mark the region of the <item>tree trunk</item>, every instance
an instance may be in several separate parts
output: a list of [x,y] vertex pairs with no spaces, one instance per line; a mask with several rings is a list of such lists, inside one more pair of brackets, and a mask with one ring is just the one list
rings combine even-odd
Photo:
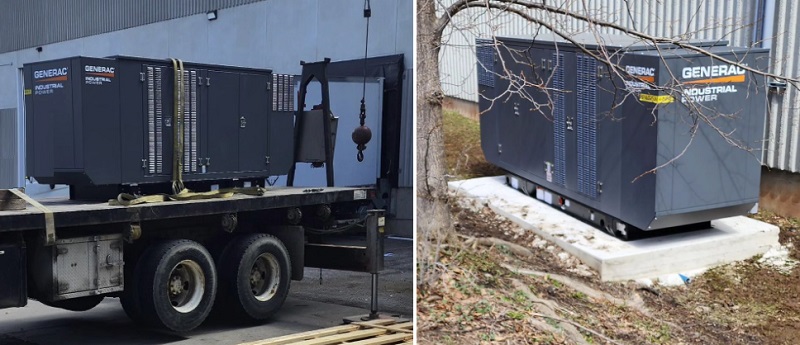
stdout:
[[447,201],[447,182],[445,176],[446,168],[445,164],[442,104],[443,95],[439,75],[439,49],[441,42],[441,32],[437,30],[437,19],[435,9],[436,0],[417,0],[418,9],[417,72],[417,175],[416,183],[417,213],[417,235],[420,242],[435,239],[435,242],[445,241],[452,233],[452,224],[450,210]]

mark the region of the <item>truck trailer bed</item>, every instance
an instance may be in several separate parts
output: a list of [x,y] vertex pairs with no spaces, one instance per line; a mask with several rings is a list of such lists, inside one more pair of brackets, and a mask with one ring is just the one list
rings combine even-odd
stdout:
[[[369,188],[339,187],[271,187],[263,195],[257,196],[237,194],[229,198],[219,198],[199,200],[171,201],[125,206],[113,206],[105,202],[91,202],[70,200],[66,198],[53,198],[36,200],[53,213],[56,228],[135,222],[197,216],[304,206],[319,204],[328,204],[366,199]],[[0,233],[27,230],[40,230],[45,228],[45,219],[43,212],[28,204],[26,210],[0,211]]]

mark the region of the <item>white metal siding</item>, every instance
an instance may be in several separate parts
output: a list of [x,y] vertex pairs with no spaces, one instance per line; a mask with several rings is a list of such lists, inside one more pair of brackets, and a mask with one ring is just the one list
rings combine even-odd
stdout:
[[[737,46],[752,46],[760,43],[753,42],[756,30],[760,30],[761,18],[756,19],[756,15],[761,12],[762,1],[754,0],[730,1],[720,0],[649,1],[598,0],[564,0],[563,5],[584,14],[584,4],[592,16],[639,30],[652,35],[707,40],[726,40]],[[444,91],[446,95],[470,101],[477,102],[476,64],[474,44],[475,37],[502,36],[534,36],[537,32],[537,26],[512,15],[489,13],[484,9],[471,9],[454,17],[454,25],[445,31],[445,44],[442,48],[441,72]],[[800,173],[800,94],[790,86],[783,95],[771,94],[766,125],[763,164],[770,167]],[[800,2],[788,0],[776,0],[771,55],[771,72],[786,76],[800,76],[800,63],[795,61],[800,54]],[[558,19],[547,21],[557,23],[561,29],[571,32],[586,30],[586,24],[547,14],[537,13],[536,18],[547,16]],[[544,39],[551,38],[553,34],[539,29],[537,34]],[[631,3],[630,16],[625,4]],[[487,18],[491,18],[492,26],[487,25]],[[604,32],[613,32],[608,29],[600,29]]]
[[[800,130],[800,114],[798,110],[800,106],[800,99],[797,90],[789,87],[783,95],[770,95],[769,112],[766,128],[766,138],[764,164],[770,167],[795,172],[800,172],[800,164],[798,157]],[[772,71],[779,75],[794,76],[800,75],[800,63],[795,62],[800,54],[800,49],[798,33],[800,33],[800,4],[796,1],[789,0],[785,1],[777,1],[772,45],[771,60]]]

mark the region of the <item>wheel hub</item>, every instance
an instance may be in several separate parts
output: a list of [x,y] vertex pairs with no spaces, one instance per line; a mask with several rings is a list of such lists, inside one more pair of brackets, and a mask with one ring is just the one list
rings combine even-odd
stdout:
[[166,286],[170,303],[175,310],[182,313],[187,313],[197,308],[202,300],[205,287],[205,276],[200,266],[197,262],[190,260],[183,260],[174,266],[170,273],[170,277]]
[[172,276],[169,284],[170,288],[170,294],[172,295],[176,295],[182,292],[183,290],[184,283],[180,276],[175,275],[173,276]]
[[272,298],[277,292],[280,281],[280,268],[276,257],[269,253],[262,253],[255,261],[251,269],[250,280],[250,286],[252,294],[258,301],[266,301]]

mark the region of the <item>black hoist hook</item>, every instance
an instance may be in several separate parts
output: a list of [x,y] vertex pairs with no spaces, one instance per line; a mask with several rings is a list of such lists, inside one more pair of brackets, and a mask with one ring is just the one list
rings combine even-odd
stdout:
[[364,158],[363,152],[366,148],[366,144],[371,140],[372,134],[370,128],[365,125],[366,113],[365,99],[366,87],[367,65],[369,34],[369,21],[371,14],[370,0],[365,0],[364,7],[364,17],[367,18],[366,25],[366,31],[363,78],[362,95],[359,118],[360,118],[360,126],[355,129],[352,134],[352,139],[357,146],[357,161],[362,162]]

